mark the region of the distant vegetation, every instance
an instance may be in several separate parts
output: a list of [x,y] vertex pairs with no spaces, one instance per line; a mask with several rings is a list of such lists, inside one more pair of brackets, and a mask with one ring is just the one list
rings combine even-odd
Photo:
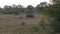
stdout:
[[15,4],[11,6],[5,5],[4,8],[0,8],[0,14],[12,14],[19,15],[21,13],[38,13],[42,12],[45,7],[47,6],[47,2],[42,2],[35,7],[31,6],[33,5],[28,5],[27,7],[21,6],[23,5],[15,5]]

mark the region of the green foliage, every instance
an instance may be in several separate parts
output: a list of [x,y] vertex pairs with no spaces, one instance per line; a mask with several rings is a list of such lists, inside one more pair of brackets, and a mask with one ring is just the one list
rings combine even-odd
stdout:
[[52,24],[51,22],[51,27],[54,27],[55,31],[56,32],[60,32],[60,2],[56,2],[58,3],[51,5],[47,7],[46,6],[45,13],[47,14],[54,18],[55,18],[53,22]]
[[36,27],[34,27],[34,30],[37,32],[39,32],[39,29]]
[[46,25],[44,20],[42,19],[37,26],[34,27],[34,30],[39,33],[43,32],[40,30],[44,30],[42,29],[46,30]]

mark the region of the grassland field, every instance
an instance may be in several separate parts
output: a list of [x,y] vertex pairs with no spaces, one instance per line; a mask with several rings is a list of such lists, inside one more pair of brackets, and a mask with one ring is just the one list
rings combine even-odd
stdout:
[[[38,25],[42,18],[47,22],[48,22],[47,19],[49,18],[47,16],[40,14],[34,14],[35,16],[35,18],[30,18],[26,19],[26,14],[15,15],[9,14],[4,14],[0,15],[0,34],[31,34],[31,30],[33,29],[30,29],[34,26]],[[22,22],[25,22],[25,25],[21,25]],[[21,15],[23,17],[24,18],[20,19]],[[24,32],[26,33],[21,33]],[[36,34],[35,32],[34,34]],[[17,33],[14,33],[15,32]]]

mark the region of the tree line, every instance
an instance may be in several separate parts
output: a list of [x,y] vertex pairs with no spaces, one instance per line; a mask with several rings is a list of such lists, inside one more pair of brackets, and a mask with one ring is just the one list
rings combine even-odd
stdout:
[[15,5],[15,4],[11,6],[5,5],[4,8],[1,8],[0,6],[0,14],[12,14],[19,15],[21,13],[39,13],[43,11],[43,8],[47,6],[47,2],[42,2],[35,7],[31,6],[33,5],[27,5],[29,6],[25,7],[21,5]]

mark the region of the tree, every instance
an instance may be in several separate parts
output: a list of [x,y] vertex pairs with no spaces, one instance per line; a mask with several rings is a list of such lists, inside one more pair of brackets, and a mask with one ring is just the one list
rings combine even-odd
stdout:
[[48,4],[47,2],[42,2],[36,6],[36,8],[38,11],[39,12],[43,12],[44,8],[49,5]]
[[24,12],[24,7],[21,5],[13,5],[13,7],[12,8],[15,15],[19,15],[19,14]]
[[46,7],[47,6],[47,2],[41,2],[40,5],[42,7]]
[[[54,27],[55,32],[60,32],[60,4],[59,0],[54,1],[57,3],[55,3],[52,5],[51,5],[45,9],[46,13],[47,14],[49,14],[53,19],[54,17],[54,20],[52,24],[51,22],[52,26],[50,27]],[[56,2],[57,1],[59,2]]]
[[27,10],[27,13],[33,13],[33,8],[35,8],[31,5],[28,5],[27,8],[28,12]]
[[5,4],[4,9],[13,8],[11,6],[6,5]]
[[3,11],[4,9],[3,13],[6,14],[12,14],[13,13],[12,8],[11,6],[5,5]]

